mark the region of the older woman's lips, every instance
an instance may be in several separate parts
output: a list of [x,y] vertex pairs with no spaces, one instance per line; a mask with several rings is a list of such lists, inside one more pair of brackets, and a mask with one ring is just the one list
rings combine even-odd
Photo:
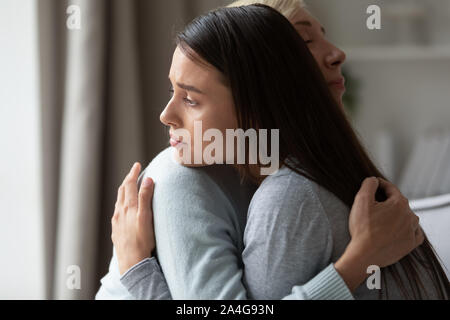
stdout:
[[332,81],[329,82],[329,86],[330,86],[343,90],[345,90],[345,79],[343,78],[339,78],[339,79]]

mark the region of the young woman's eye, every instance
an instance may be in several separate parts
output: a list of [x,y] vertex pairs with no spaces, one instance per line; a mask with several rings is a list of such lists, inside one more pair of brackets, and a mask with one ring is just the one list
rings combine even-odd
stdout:
[[187,98],[184,98],[184,100],[186,103],[187,104],[190,106],[196,106],[197,104],[197,103]]
[[169,97],[172,98],[174,94],[174,90],[175,89],[171,88],[169,90]]
[[305,43],[308,44],[312,43],[314,41],[312,40],[305,40]]

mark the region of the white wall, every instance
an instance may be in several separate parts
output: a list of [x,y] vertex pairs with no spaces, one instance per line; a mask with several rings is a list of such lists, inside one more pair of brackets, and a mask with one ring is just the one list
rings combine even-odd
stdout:
[[[387,52],[403,41],[400,36],[395,40],[398,29],[389,18],[386,10],[389,3],[418,3],[424,5],[430,17],[424,25],[424,34],[422,38],[417,38],[419,44],[416,48],[425,48],[429,45],[447,46],[443,53],[444,58],[422,57],[405,59],[407,55],[414,56],[414,52],[405,51],[405,58],[401,54],[393,59],[362,59],[352,60],[352,55],[348,53],[346,65],[351,74],[360,81],[358,113],[354,120],[356,129],[358,130],[372,155],[377,159],[376,136],[381,131],[392,133],[394,142],[393,163],[388,165],[393,173],[391,177],[396,184],[417,136],[432,128],[450,128],[450,45],[450,1],[445,0],[306,0],[311,10],[319,19],[327,30],[328,38],[344,50],[351,47],[368,48],[381,48],[387,46]],[[367,15],[366,10],[371,3],[381,6],[382,20],[382,29],[373,31],[366,28]]]
[[38,105],[39,107],[38,85],[37,24],[35,13],[36,0],[0,0],[0,159],[0,299],[44,299],[44,287],[42,217],[40,190],[39,123]]
[[398,178],[410,154],[413,144],[419,135],[433,128],[450,128],[450,56],[449,58],[436,61],[430,60],[421,60],[401,62],[395,61],[379,63],[369,62],[355,62],[348,65],[351,72],[362,81],[360,95],[360,109],[355,121],[355,125],[369,149],[376,151],[376,141],[377,133],[384,130],[391,132],[394,138],[394,178]]

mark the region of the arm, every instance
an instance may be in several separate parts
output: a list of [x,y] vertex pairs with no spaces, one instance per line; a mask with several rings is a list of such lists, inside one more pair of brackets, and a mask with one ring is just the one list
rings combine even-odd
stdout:
[[[364,280],[365,272],[362,261],[366,261],[367,256],[366,252],[359,250],[363,247],[349,246],[345,253],[334,266],[330,264],[321,272],[303,286],[295,286],[292,291],[292,294],[284,298],[287,299],[339,299],[352,298],[351,294],[347,288],[346,283],[360,283]],[[170,292],[165,280],[162,272],[155,258],[150,259],[145,259],[129,270],[121,277],[122,284],[129,289],[136,299],[161,299],[170,298]],[[370,206],[363,210],[357,210],[358,215],[355,221],[365,222],[359,217],[363,211],[366,214],[371,212],[372,208]],[[385,220],[389,221],[392,216],[388,210],[385,210]],[[245,287],[244,289],[241,282],[238,287],[243,288],[241,295],[246,295]],[[357,238],[356,243],[363,242]],[[206,299],[214,299],[207,295]],[[370,229],[367,224],[365,228]],[[386,238],[384,233],[382,236]],[[337,267],[339,263],[339,271]]]
[[[168,300],[172,299],[170,292],[160,267],[155,257],[151,257],[141,261],[121,276],[120,280],[124,287],[130,292],[134,299],[139,300]],[[331,264],[304,285],[294,287],[291,294],[283,298],[287,300],[315,300],[313,299],[326,300],[336,299],[343,300],[351,300],[353,297],[345,282],[332,264]]]
[[[145,300],[154,299],[170,298],[170,291],[164,279],[164,276],[155,258],[151,258],[142,261],[123,274],[120,280],[125,287],[129,290],[136,299],[141,299]],[[323,271],[318,274],[312,279],[303,286],[295,286],[291,295],[284,297],[287,299],[296,299],[300,300],[307,299],[352,299],[352,296],[345,283],[337,272],[333,265],[329,264]],[[238,278],[240,291],[238,291],[239,297],[233,296],[233,298],[245,299],[247,296],[247,292],[242,282],[241,278]],[[217,284],[222,288],[230,288],[230,283],[225,278]],[[191,232],[193,230],[186,229],[189,233],[185,240],[193,243],[196,238]],[[217,237],[217,228],[210,234]],[[205,295],[205,299],[216,299],[209,295]],[[241,275],[242,267],[238,266],[237,267]],[[256,255],[261,254],[258,251]],[[199,272],[203,272],[203,268]]]
[[[179,293],[180,298],[190,299],[200,297],[207,299],[245,299],[247,293],[242,280],[242,263],[240,259],[239,236],[239,222],[235,218],[237,209],[231,206],[229,199],[212,182],[208,177],[192,175],[197,171],[181,172],[174,170],[176,179],[155,177],[156,184],[153,204],[155,213],[156,240],[162,234],[162,241],[157,241],[159,256],[167,262],[165,271],[163,261],[161,270],[155,258],[144,259],[130,268],[121,267],[120,281],[136,299],[171,299],[171,284],[178,291],[180,287],[184,292]],[[331,266],[315,279],[322,283],[324,276],[328,281],[328,289],[338,286],[348,295],[348,290],[335,269]],[[119,225],[117,221],[113,226],[116,241],[115,246],[121,247],[120,240]],[[304,291],[296,291],[295,299],[305,299]],[[316,288],[315,282],[311,281],[310,288]],[[149,170],[148,175],[158,174]],[[134,182],[126,184],[130,186],[135,186]],[[129,253],[130,249],[119,251]],[[231,190],[235,190],[238,186],[232,186]],[[170,199],[163,197],[169,193]],[[147,188],[141,188],[141,194]],[[125,199],[121,200],[125,203],[130,203]],[[166,274],[173,272],[172,277]],[[175,188],[173,180],[178,184]],[[125,189],[124,194],[130,194]],[[158,210],[160,219],[158,223]],[[132,176],[137,176],[135,171]],[[124,215],[118,212],[118,216]]]
[[[371,177],[364,180],[361,187],[354,200],[349,219],[349,230],[352,238],[343,255],[334,265],[352,291],[362,283],[367,276],[366,272],[367,266],[374,265],[384,267],[394,264],[424,242],[424,234],[419,224],[419,218],[410,208],[408,199],[404,197],[397,187],[384,179]],[[377,202],[374,197],[379,186],[385,193],[388,199],[383,202]]]
[[[246,248],[243,254],[246,268],[245,273],[250,297],[277,299],[285,294],[284,290],[288,289],[291,285],[304,283],[301,273],[307,280],[311,273],[310,268],[315,265],[321,270],[322,259],[327,257],[331,241],[324,240],[329,233],[330,226],[319,200],[315,199],[313,192],[309,192],[308,185],[303,185],[300,190],[296,190],[289,181],[284,181],[270,190],[263,191],[261,198],[252,202],[246,232]],[[341,257],[333,266],[352,293],[367,277],[367,267],[371,265],[385,267],[395,263],[422,243],[424,238],[417,216],[411,211],[407,200],[394,185],[382,179],[370,178],[364,181],[356,197],[350,213],[349,230],[352,238]],[[302,286],[294,286],[291,295],[282,299],[296,299],[295,294],[302,290],[307,298],[314,298],[311,294],[315,294],[322,287],[323,283],[317,282],[318,286],[312,288],[309,282]],[[379,186],[386,192],[387,200],[383,202],[377,202],[374,197]],[[341,206],[333,207],[332,202],[327,202],[327,211],[338,212]],[[278,193],[286,196],[272,199],[266,197]],[[330,291],[321,291],[318,296],[326,296]],[[300,208],[297,214],[293,208]]]
[[116,253],[113,246],[113,254],[110,263],[108,272],[101,280],[101,285],[98,292],[96,293],[95,300],[132,300],[136,298],[126,289],[126,287],[122,285],[119,279],[120,277]]
[[131,294],[136,300],[172,300],[172,297],[161,269],[155,257],[147,258],[138,263],[125,272],[120,278],[120,280],[123,285]]
[[173,299],[245,299],[245,290],[242,284],[241,252],[238,247],[238,239],[243,237],[239,233],[237,212],[228,199],[209,178],[202,175],[185,174],[181,173],[175,177],[167,176],[163,179],[156,182],[155,189],[155,197],[153,202],[155,231],[157,247],[157,257],[171,293]]
[[146,177],[152,177],[155,183],[153,202],[153,211],[156,242],[156,257],[166,280],[166,285],[174,299],[243,299],[245,292],[242,283],[242,265],[241,256],[243,231],[248,204],[251,195],[242,194],[239,177],[233,168],[226,166],[219,166],[204,168],[187,168],[173,162],[168,148],[150,164],[145,173]]
[[[330,268],[334,245],[330,224],[321,203],[311,187],[311,183],[305,178],[295,174],[291,173],[269,178],[260,187],[254,197],[249,209],[248,220],[244,236],[245,248],[243,255],[245,270],[245,279],[250,297],[260,300],[295,299],[302,298],[310,299],[313,292],[306,283],[322,270]],[[352,296],[347,288],[347,295]],[[326,277],[324,283],[330,281]]]
[[[240,182],[236,172],[231,167],[220,166],[219,175],[215,176],[213,169],[201,168],[192,169],[183,167],[173,162],[170,149],[166,149],[152,161],[145,171],[146,176],[154,178],[155,186],[153,201],[155,234],[157,246],[156,254],[173,299],[240,299],[243,293],[241,261],[242,237],[247,207],[250,196],[241,197]],[[123,184],[124,188],[118,194],[118,200],[112,222],[112,240],[116,249],[120,248],[117,259],[119,263],[111,264],[114,270],[105,276],[110,280],[111,292],[118,292],[124,288],[120,281],[120,276],[133,265],[151,256],[151,250],[142,253],[142,248],[149,244],[135,243],[135,235],[147,229],[140,224],[136,225],[137,206],[138,195],[131,197],[123,196],[135,193],[127,190],[136,187],[135,174],[132,175],[134,184],[129,181]],[[141,252],[137,255],[133,253],[130,258],[129,253],[137,250]],[[220,184],[229,185],[227,191]],[[248,199],[244,206],[241,198]],[[151,206],[148,202],[148,211],[151,211]],[[140,255],[146,255],[139,259],[135,258]],[[139,194],[141,198],[141,192],[146,188],[141,188]],[[122,299],[119,294],[116,299]]]

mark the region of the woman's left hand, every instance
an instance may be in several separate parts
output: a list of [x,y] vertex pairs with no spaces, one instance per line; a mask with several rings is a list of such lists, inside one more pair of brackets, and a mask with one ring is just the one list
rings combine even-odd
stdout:
[[112,233],[111,238],[115,248],[117,256],[120,274],[122,275],[133,266],[146,258],[151,257],[151,253],[155,248],[155,239],[153,225],[153,215],[151,205],[154,187],[154,184],[151,178],[144,179],[138,194],[137,182],[141,167],[140,163],[135,163],[119,188],[114,214],[111,220],[112,226]]

